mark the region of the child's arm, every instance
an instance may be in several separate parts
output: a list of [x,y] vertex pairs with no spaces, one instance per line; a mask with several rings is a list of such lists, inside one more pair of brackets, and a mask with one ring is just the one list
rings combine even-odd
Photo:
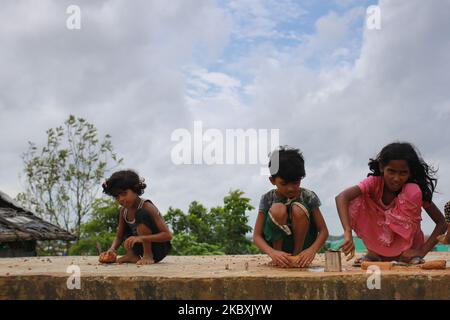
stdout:
[[402,257],[409,260],[417,256],[423,257],[430,251],[431,251],[438,242],[437,237],[441,234],[445,233],[447,229],[447,224],[444,216],[437,206],[431,201],[431,205],[425,209],[425,210],[430,217],[435,223],[436,225],[432,233],[427,240],[420,250],[410,249],[402,253]]
[[296,263],[301,267],[305,267],[309,265],[314,259],[315,255],[325,243],[329,235],[328,229],[322,214],[319,208],[315,208],[312,212],[318,231],[318,235],[316,239],[312,245],[308,248],[304,250],[299,254],[297,260],[296,258]]
[[355,249],[353,241],[352,232],[348,214],[348,208],[349,202],[357,197],[362,194],[361,190],[358,186],[354,186],[346,189],[342,192],[335,198],[337,210],[344,230],[344,243],[340,247],[344,253],[347,257],[347,261],[352,259],[354,257]]
[[265,217],[263,212],[261,210],[258,214],[255,225],[253,236],[253,240],[255,244],[260,250],[269,255],[276,264],[285,267],[287,267],[291,265],[288,257],[291,255],[285,252],[276,250],[270,247],[263,237],[263,230]]
[[125,225],[124,227],[124,222],[122,218],[122,210],[120,210],[119,213],[119,223],[118,228],[116,232],[116,235],[111,246],[108,250],[109,251],[115,252],[120,246],[122,242],[124,231]]
[[153,204],[146,202],[144,205],[144,209],[150,214],[157,227],[160,232],[153,234],[145,236],[140,236],[141,240],[147,242],[165,242],[173,240],[172,234],[170,230],[159,213],[158,209]]

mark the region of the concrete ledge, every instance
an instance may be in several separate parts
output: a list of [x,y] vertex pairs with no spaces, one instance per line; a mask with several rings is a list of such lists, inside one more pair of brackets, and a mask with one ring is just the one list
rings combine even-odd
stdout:
[[[367,282],[374,284],[373,275],[344,263],[343,272],[337,273],[323,273],[324,259],[323,255],[318,255],[310,269],[280,269],[267,266],[269,258],[261,255],[243,256],[210,256],[168,257],[158,265],[138,266],[133,264],[119,265],[100,265],[97,261],[97,257],[46,257],[24,258],[0,258],[0,299],[165,299],[267,299],[271,300],[306,299],[450,299],[450,253],[430,253],[425,260],[440,259],[447,259],[447,269],[426,271],[416,267],[397,267],[389,271],[382,271],[380,279],[381,288],[369,290]],[[78,265],[81,273],[80,281],[81,289],[68,289],[67,282],[71,274],[66,272],[69,265]]]

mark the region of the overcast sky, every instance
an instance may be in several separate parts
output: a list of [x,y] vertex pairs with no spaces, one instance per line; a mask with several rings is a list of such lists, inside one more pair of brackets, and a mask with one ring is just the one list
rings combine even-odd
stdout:
[[[27,150],[27,141],[45,142],[45,130],[60,125],[71,114],[85,118],[97,127],[101,135],[111,134],[115,151],[126,160],[123,167],[136,169],[149,183],[145,196],[152,199],[163,213],[171,205],[186,211],[190,202],[196,200],[209,207],[219,205],[230,189],[242,189],[257,208],[261,195],[271,189],[268,178],[260,174],[261,165],[175,165],[170,157],[176,143],[170,139],[175,129],[185,128],[193,133],[194,121],[201,121],[204,129],[218,129],[225,137],[226,129],[280,129],[280,143],[298,147],[304,152],[307,176],[301,185],[315,191],[323,202],[322,210],[331,234],[341,234],[342,230],[334,204],[334,196],[344,188],[358,183],[368,172],[367,162],[386,144],[398,140],[410,141],[418,147],[426,161],[438,167],[438,192],[433,199],[440,208],[450,199],[450,33],[450,0],[326,0],[152,1],[120,1],[0,0],[0,189],[13,197],[24,188],[19,178],[23,166],[20,155]],[[370,30],[365,26],[366,10],[371,5],[380,5],[381,29]],[[81,10],[81,29],[70,30],[66,26],[68,5],[78,5]],[[427,234],[433,230],[433,224],[424,211],[423,229]],[[255,223],[256,209],[250,213],[250,224]]]

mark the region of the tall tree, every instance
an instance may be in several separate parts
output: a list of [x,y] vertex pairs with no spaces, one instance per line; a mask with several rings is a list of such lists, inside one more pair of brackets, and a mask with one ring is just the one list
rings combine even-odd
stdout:
[[222,250],[227,254],[243,254],[254,253],[255,249],[251,241],[245,236],[253,230],[248,224],[248,217],[245,212],[255,209],[250,204],[250,199],[242,196],[245,193],[239,190],[235,190],[230,192],[224,199],[224,206],[211,209],[211,214],[215,222],[214,225],[214,232],[217,243],[220,243]]
[[98,193],[101,182],[107,172],[120,164],[122,160],[114,153],[110,135],[105,135],[100,142],[96,127],[84,119],[70,115],[63,125],[58,127],[47,130],[47,144],[40,149],[33,142],[29,142],[29,149],[23,155],[26,191],[17,196],[18,201],[32,210],[45,219],[72,232],[79,238],[81,225],[84,217],[91,211],[93,203]]
[[225,254],[243,254],[258,253],[259,251],[247,236],[252,229],[248,224],[248,220],[247,211],[255,209],[250,204],[250,199],[243,197],[244,192],[238,190],[231,191],[224,199],[224,205],[215,207],[208,210],[201,204],[195,200],[191,203],[187,214],[185,214],[179,209],[170,208],[164,217],[166,221],[172,229],[174,234],[174,254],[186,255],[204,253],[211,249],[214,254],[218,252]]

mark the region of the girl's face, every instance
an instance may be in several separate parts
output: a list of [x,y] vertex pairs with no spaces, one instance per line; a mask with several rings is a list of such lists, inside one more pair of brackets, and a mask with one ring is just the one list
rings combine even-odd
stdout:
[[403,186],[408,180],[410,177],[410,170],[407,161],[403,160],[391,160],[383,167],[380,163],[380,170],[383,176],[385,182],[385,186],[392,192],[397,192],[401,190]]
[[282,178],[278,177],[273,178],[273,177],[268,178],[270,179],[271,183],[277,187],[277,190],[280,195],[289,199],[298,196],[300,185],[300,180],[293,182],[286,183]]
[[127,208],[131,208],[136,201],[137,197],[137,194],[131,190],[129,189],[127,189],[127,190],[119,192],[119,193],[115,198],[118,203],[123,207]]

